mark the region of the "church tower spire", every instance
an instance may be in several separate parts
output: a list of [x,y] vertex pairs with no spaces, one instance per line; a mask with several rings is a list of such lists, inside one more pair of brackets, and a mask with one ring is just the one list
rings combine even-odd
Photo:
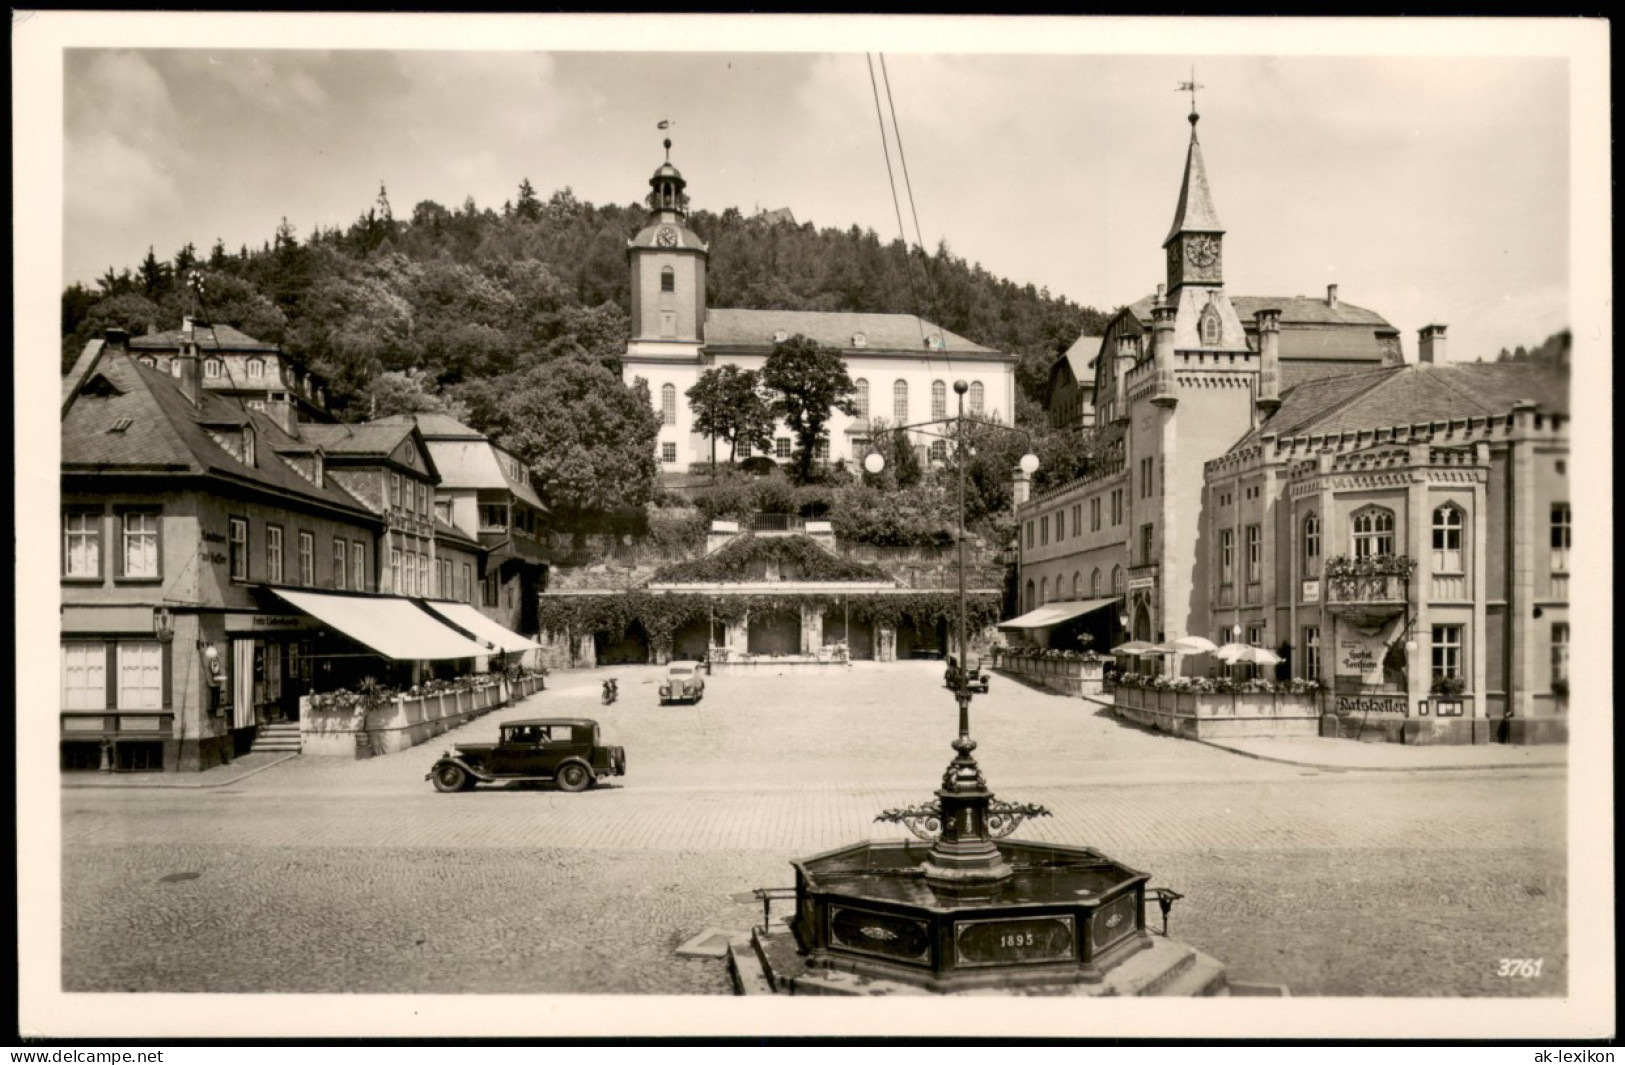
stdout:
[[688,226],[689,204],[685,178],[670,161],[672,141],[664,138],[665,158],[649,179],[650,192],[645,201],[650,212],[643,227],[627,245],[631,273],[632,353],[693,360],[704,338],[707,244]]
[[1177,303],[1181,285],[1222,286],[1222,241],[1224,230],[1214,206],[1197,131],[1200,116],[1194,108],[1194,82],[1182,85],[1180,89],[1192,91],[1191,134],[1182,183],[1173,224],[1164,244],[1167,254],[1167,284],[1170,301]]

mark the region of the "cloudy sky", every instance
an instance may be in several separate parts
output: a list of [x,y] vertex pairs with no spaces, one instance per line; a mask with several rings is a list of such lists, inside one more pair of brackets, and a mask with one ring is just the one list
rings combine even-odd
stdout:
[[1570,63],[1537,55],[1306,55],[1247,48],[1234,29],[1144,37],[1168,54],[1140,54],[1133,37],[1098,41],[1070,19],[1060,45],[1043,35],[926,37],[620,33],[617,21],[593,35],[435,33],[453,22],[421,18],[406,46],[344,51],[310,45],[392,44],[390,33],[336,36],[309,18],[283,27],[279,50],[256,49],[258,34],[209,30],[172,39],[189,47],[76,48],[63,55],[63,282],[92,280],[108,267],[135,266],[150,244],[165,258],[185,243],[259,246],[285,214],[302,236],[318,225],[345,225],[367,209],[383,180],[399,217],[420,200],[499,207],[527,176],[543,196],[566,185],[588,202],[637,202],[662,154],[656,122],[666,118],[695,207],[791,208],[798,220],[898,236],[866,47],[884,55],[922,230],[992,272],[1106,310],[1144,295],[1164,276],[1161,244],[1171,222],[1188,135],[1188,98],[1175,90],[1195,67],[1204,154],[1227,241],[1226,280],[1235,295],[1311,295],[1336,282],[1344,300],[1379,311],[1400,328],[1411,358],[1419,326],[1447,322],[1452,358],[1492,357],[1502,345],[1531,344],[1570,323]]

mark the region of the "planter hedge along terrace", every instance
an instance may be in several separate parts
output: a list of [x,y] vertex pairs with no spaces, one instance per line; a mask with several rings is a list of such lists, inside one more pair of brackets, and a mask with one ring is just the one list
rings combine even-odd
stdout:
[[525,671],[504,675],[487,675],[437,682],[403,693],[374,688],[359,692],[342,691],[302,696],[300,702],[302,753],[316,756],[359,758],[405,750],[543,688],[544,676],[539,673]]
[[1223,679],[1148,677],[1125,674],[1114,687],[1115,714],[1123,719],[1190,739],[1297,736],[1316,736],[1320,729],[1322,689],[1318,682],[1298,680],[1276,683],[1265,680],[1232,682]]
[[1106,659],[1098,654],[1068,650],[995,647],[992,652],[995,669],[1034,685],[1070,696],[1101,696],[1104,690],[1103,676]]

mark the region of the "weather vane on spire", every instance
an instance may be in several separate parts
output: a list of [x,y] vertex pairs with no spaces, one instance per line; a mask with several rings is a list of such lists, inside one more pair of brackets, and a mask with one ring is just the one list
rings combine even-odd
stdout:
[[1194,125],[1199,116],[1196,109],[1196,91],[1206,87],[1196,82],[1194,74],[1194,64],[1191,69],[1191,80],[1179,83],[1177,91],[1191,93],[1191,108],[1190,119]]
[[[674,122],[668,119],[662,119],[657,123],[657,128],[661,130],[667,130]],[[669,136],[663,140],[663,145],[666,151],[666,162],[669,163],[669,155],[672,144]]]

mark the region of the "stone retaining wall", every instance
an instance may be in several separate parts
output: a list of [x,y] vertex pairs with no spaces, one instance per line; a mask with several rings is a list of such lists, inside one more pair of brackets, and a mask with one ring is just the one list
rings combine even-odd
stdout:
[[1196,693],[1120,687],[1113,692],[1114,715],[1141,725],[1189,739],[1246,738],[1317,735],[1322,724],[1316,695],[1293,695]]

